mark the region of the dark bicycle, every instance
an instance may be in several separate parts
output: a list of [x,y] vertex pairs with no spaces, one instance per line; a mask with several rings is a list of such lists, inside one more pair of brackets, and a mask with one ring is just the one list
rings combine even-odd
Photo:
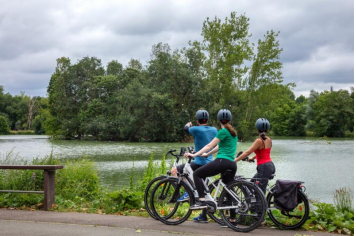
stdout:
[[[152,190],[152,186],[153,186],[160,181],[168,177],[169,176],[171,176],[171,172],[169,171],[167,171],[167,175],[162,175],[155,178],[150,181],[147,186],[145,190],[144,199],[144,203],[146,210],[152,218],[157,219],[157,216],[153,213],[151,208],[150,207],[150,194]],[[166,155],[171,154],[174,158],[175,156],[175,160],[173,164],[173,167],[178,165],[181,156],[182,158],[183,154],[184,156],[185,150],[184,148],[181,148],[181,153],[177,154],[175,154],[176,150],[172,149],[169,150]],[[169,217],[169,216],[170,215],[166,216]]]
[[[298,201],[295,203],[293,208],[287,210],[277,201],[282,193],[278,192],[279,188],[278,189],[275,183],[271,188],[267,188],[268,193],[266,198],[267,204],[266,210],[269,217],[274,224],[279,227],[285,229],[296,229],[302,226],[307,220],[309,216],[310,211],[309,202],[307,197],[305,193],[306,188],[301,184],[305,183],[301,181],[293,181],[297,188],[296,199],[294,200]],[[257,186],[258,186],[260,178],[246,178],[240,176],[236,177],[242,181],[246,181],[253,182]],[[275,175],[274,173],[269,179],[273,179]],[[253,195],[253,193],[249,190],[249,194]],[[243,160],[243,161],[247,161],[248,157]],[[242,152],[237,155],[239,156]]]

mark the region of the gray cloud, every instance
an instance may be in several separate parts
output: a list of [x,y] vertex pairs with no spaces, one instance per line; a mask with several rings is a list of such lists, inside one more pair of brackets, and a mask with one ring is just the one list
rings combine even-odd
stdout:
[[56,59],[63,56],[71,58],[72,64],[85,56],[95,56],[102,59],[103,65],[114,59],[126,65],[130,58],[136,58],[145,64],[149,59],[152,45],[161,42],[168,43],[172,49],[181,48],[188,45],[189,40],[202,40],[201,33],[203,21],[208,17],[212,18],[216,16],[222,19],[229,16],[233,10],[250,18],[251,42],[256,42],[269,30],[280,31],[279,41],[283,51],[281,57],[284,67],[283,71],[286,83],[293,82],[297,83],[296,93],[305,93],[311,89],[328,89],[331,83],[343,88],[353,84],[354,25],[353,20],[354,2],[347,0],[331,0],[319,1],[315,0],[291,1],[278,0],[270,1],[258,0],[186,1],[167,1],[163,0],[149,1],[86,1],[82,0],[70,1],[55,0],[51,1],[38,0],[26,1],[15,0],[11,1],[0,0],[0,83],[6,91],[16,95],[23,91],[30,95],[45,95],[47,86],[56,65]]

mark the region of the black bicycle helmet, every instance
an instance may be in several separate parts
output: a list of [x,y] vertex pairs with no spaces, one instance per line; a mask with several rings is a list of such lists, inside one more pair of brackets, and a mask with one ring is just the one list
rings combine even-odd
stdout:
[[270,125],[268,120],[265,118],[259,118],[256,122],[255,124],[256,128],[259,132],[266,132],[270,129]]
[[220,122],[224,124],[225,124],[230,121],[232,120],[232,115],[230,111],[226,109],[221,109],[218,113],[217,117]]
[[196,118],[199,122],[200,123],[206,123],[209,119],[209,113],[205,110],[198,110],[196,113]]

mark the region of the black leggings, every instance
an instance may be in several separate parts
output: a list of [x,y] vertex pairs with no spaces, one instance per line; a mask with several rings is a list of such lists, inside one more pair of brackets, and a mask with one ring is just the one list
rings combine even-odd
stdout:
[[[204,184],[202,179],[209,177],[214,176],[220,173],[221,175],[222,180],[224,184],[227,184],[233,181],[237,168],[236,163],[233,161],[227,159],[219,158],[211,162],[210,162],[199,168],[193,172],[193,176],[195,185],[198,192],[199,198],[203,198],[205,197],[204,190]],[[226,170],[231,170],[225,174],[224,174]]]

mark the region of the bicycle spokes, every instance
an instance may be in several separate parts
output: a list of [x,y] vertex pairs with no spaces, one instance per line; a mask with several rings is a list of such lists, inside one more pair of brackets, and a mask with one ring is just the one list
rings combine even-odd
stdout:
[[265,201],[263,196],[261,192],[252,184],[244,182],[235,181],[235,182],[229,184],[226,191],[225,189],[222,193],[219,202],[220,213],[224,221],[228,226],[236,231],[241,232],[247,232],[252,230],[256,228],[263,221],[265,213]]

